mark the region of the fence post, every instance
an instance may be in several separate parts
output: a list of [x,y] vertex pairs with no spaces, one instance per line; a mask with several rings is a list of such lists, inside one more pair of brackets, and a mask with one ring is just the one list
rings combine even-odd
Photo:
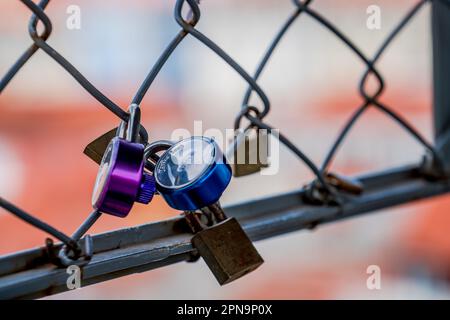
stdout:
[[433,61],[433,103],[434,125],[434,133],[436,149],[442,161],[443,168],[447,174],[450,174],[450,0],[432,0],[432,17],[431,21],[432,25]]

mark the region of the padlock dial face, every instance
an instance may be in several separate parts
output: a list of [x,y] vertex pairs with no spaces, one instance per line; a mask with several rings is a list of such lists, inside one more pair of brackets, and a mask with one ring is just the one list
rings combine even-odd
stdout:
[[110,143],[107,148],[102,159],[98,173],[96,179],[92,196],[92,204],[95,206],[99,200],[99,199],[106,184],[112,168],[113,166],[113,150],[114,144]]
[[154,174],[157,183],[163,187],[175,189],[184,187],[198,180],[211,166],[214,162],[216,155],[216,146],[212,139],[204,137],[192,137],[184,140],[177,143],[165,152],[161,157],[156,165]]

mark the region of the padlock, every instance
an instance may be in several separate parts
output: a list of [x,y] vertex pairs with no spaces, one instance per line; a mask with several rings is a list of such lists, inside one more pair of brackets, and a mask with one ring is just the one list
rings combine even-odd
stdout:
[[233,147],[234,154],[233,165],[233,176],[236,177],[246,176],[251,174],[256,173],[269,166],[268,160],[269,146],[268,135],[267,131],[250,129],[246,132],[240,132],[235,139],[237,140]]
[[[211,226],[205,227],[200,223],[196,224],[198,228],[192,230],[196,232],[191,241],[193,245],[213,273],[220,285],[229,283],[245,275],[258,268],[264,262],[251,241],[239,223],[235,218],[227,218],[222,212],[221,216],[223,221],[218,216],[214,215],[217,222]],[[186,220],[198,219],[194,212],[185,212]],[[195,224],[191,222],[190,225]]]
[[[91,159],[98,164],[100,164],[102,160],[104,154],[111,140],[118,135],[117,133],[120,128],[115,128],[103,134],[88,144],[85,148],[83,152],[86,155]],[[144,144],[146,143],[144,138],[140,134],[136,142]]]
[[364,186],[361,181],[329,172],[323,173],[323,177],[330,190],[326,190],[318,179],[305,186],[303,196],[304,200],[310,203],[322,205],[324,204],[341,205],[350,197],[355,195],[359,195],[364,192]]
[[363,185],[359,180],[351,178],[336,174],[336,173],[327,172],[325,175],[325,179],[327,183],[334,187],[338,190],[348,193],[352,194],[357,195],[361,194],[364,190],[364,186]]
[[[231,169],[222,152],[213,139],[202,137],[192,137],[174,144],[162,155],[156,164],[154,172],[157,189],[171,207],[185,211],[186,220],[195,234],[192,239],[193,245],[205,261],[221,285],[228,283],[254,270],[264,262],[251,241],[235,218],[227,218],[218,201],[231,179]],[[204,225],[199,219],[197,210],[201,210],[205,214],[212,213],[215,219],[214,224],[210,226]]]
[[88,144],[85,148],[83,152],[86,155],[90,158],[95,162],[100,165],[104,154],[110,142],[116,135],[117,129],[119,128],[115,128],[105,133]]
[[138,136],[138,130],[140,126],[140,111],[139,106],[132,104],[129,109],[130,115],[128,123],[122,122],[117,131],[117,136],[111,140],[103,156],[98,173],[92,196],[92,204],[94,208],[102,212],[121,217],[127,216],[135,202],[147,204],[151,201],[156,190],[154,177],[144,171],[144,145],[137,142]]

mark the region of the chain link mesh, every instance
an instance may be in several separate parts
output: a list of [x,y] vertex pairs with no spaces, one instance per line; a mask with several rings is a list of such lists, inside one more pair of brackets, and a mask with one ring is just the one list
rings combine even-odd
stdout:
[[[375,65],[395,38],[427,2],[445,0],[420,0],[413,6],[388,35],[372,58],[367,57],[340,29],[311,7],[313,0],[292,0],[293,10],[265,51],[255,72],[251,75],[218,45],[196,28],[201,16],[199,0],[177,0],[174,9],[174,18],[181,28],[156,61],[132,99],[131,104],[140,104],[162,68],[181,42],[189,35],[196,39],[216,54],[248,83],[248,88],[242,100],[241,109],[236,115],[235,130],[241,129],[241,123],[244,118],[249,122],[245,129],[266,129],[270,132],[274,129],[264,121],[271,110],[271,105],[269,99],[257,81],[283,37],[300,16],[307,15],[342,41],[367,67],[359,83],[359,92],[364,102],[356,108],[332,144],[322,164],[318,166],[281,132],[278,136],[280,141],[304,162],[315,175],[322,188],[331,193],[332,191],[324,177],[328,172],[336,153],[353,126],[370,107],[374,107],[392,119],[415,139],[438,161],[438,153],[409,122],[379,100],[385,88],[385,81]],[[68,72],[80,85],[106,108],[123,121],[128,121],[129,114],[100,91],[46,41],[52,33],[52,22],[44,11],[51,0],[42,0],[37,4],[30,0],[20,0],[32,13],[29,23],[28,30],[33,43],[16,61],[0,81],[0,93],[34,54],[39,50],[43,51]],[[53,262],[64,265],[88,263],[92,254],[92,245],[89,235],[85,237],[84,245],[81,249],[80,240],[102,214],[94,210],[71,237],[65,234],[27,213],[1,197],[0,206],[26,222],[42,230],[61,241],[65,245]],[[373,76],[377,81],[378,86],[374,94],[367,93],[366,86],[369,76]],[[258,108],[250,102],[255,92],[263,107]],[[141,125],[141,133],[144,143],[148,143],[148,134]],[[45,29],[39,34],[36,27],[40,20]],[[47,247],[52,253],[53,240],[47,239]],[[188,16],[182,16],[186,5],[189,10]]]

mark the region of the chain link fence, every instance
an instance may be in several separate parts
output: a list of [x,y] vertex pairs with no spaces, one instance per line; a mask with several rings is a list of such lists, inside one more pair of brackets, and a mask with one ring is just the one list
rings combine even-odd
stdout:
[[[445,178],[445,160],[439,150],[429,142],[401,115],[383,103],[380,99],[385,89],[385,80],[376,65],[396,37],[427,4],[432,3],[448,10],[449,2],[442,0],[421,0],[414,4],[383,41],[372,57],[367,57],[359,47],[328,19],[313,9],[314,1],[309,1],[292,0],[292,11],[280,28],[263,54],[256,70],[252,75],[247,71],[225,51],[196,27],[201,19],[201,4],[194,0],[177,0],[174,9],[174,18],[180,27],[179,31],[160,55],[137,90],[130,103],[140,105],[148,90],[153,84],[162,68],[179,45],[187,37],[192,37],[210,49],[245,80],[248,85],[233,126],[236,131],[244,131],[264,129],[271,133],[274,128],[266,122],[265,118],[271,112],[276,112],[276,107],[272,107],[269,99],[262,87],[258,84],[258,80],[264,69],[268,67],[271,56],[295,21],[306,15],[337,37],[366,67],[358,85],[359,93],[363,100],[362,104],[357,106],[332,144],[324,160],[320,165],[316,164],[292,141],[281,132],[277,136],[282,144],[293,152],[314,174],[316,179],[305,189],[311,191],[304,194],[304,201],[319,206],[342,206],[346,200],[340,194],[346,191],[345,183],[331,174],[331,165],[336,154],[351,129],[369,108],[375,108],[393,120],[423,146],[427,155],[424,167],[429,167],[425,175],[439,180]],[[121,120],[128,121],[129,114],[121,107],[105,95],[56,50],[47,41],[53,32],[51,18],[44,12],[51,0],[42,0],[37,4],[30,0],[20,0],[32,13],[28,27],[32,43],[16,61],[0,81],[0,92],[5,90],[20,70],[38,50],[42,50],[64,69],[94,98]],[[46,239],[45,259],[61,267],[75,264],[81,266],[89,263],[94,253],[94,242],[86,233],[102,214],[94,210],[79,228],[69,236],[0,197],[0,206],[24,221],[42,230],[63,243],[64,247],[56,246],[51,238]],[[372,77],[378,82],[375,92],[368,92],[367,87],[368,80]],[[140,133],[144,145],[148,143],[148,132],[141,125]],[[39,34],[38,23],[43,23],[43,31]]]

